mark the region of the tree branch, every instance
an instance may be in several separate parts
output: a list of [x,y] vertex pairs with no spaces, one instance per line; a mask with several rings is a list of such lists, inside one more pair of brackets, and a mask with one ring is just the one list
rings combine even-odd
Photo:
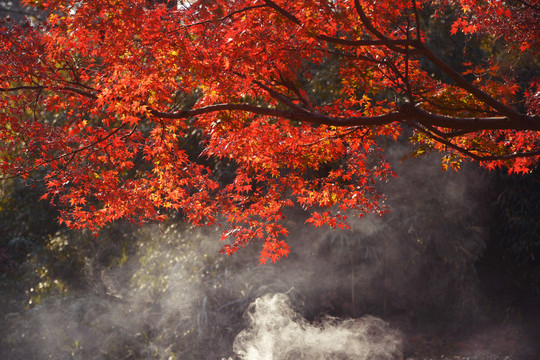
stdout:
[[[520,125],[519,123],[527,121],[527,117],[519,113],[497,100],[469,82],[449,65],[437,56],[422,43],[420,39],[416,41],[409,41],[406,45],[415,47],[414,53],[418,53],[423,55],[446,74],[460,87],[468,91],[478,99],[487,105],[496,110],[501,114],[513,120],[518,126],[529,126],[525,124]],[[371,24],[370,20],[365,13],[359,0],[355,0],[355,6],[358,13],[363,24],[368,30],[371,33],[392,50],[400,53],[409,54],[413,52],[407,49],[404,49],[392,43],[393,40],[387,37],[380,32]],[[410,42],[414,43],[411,46]]]
[[245,12],[254,9],[266,7],[270,6],[265,4],[262,4],[258,5],[248,6],[238,10],[232,12],[218,19],[207,20],[189,24],[187,25],[182,26],[182,28],[187,28],[195,26],[207,24],[212,23],[220,22],[232,17],[237,14]]
[[531,4],[525,1],[521,0],[515,0],[518,2],[531,9],[532,9],[537,12],[540,12],[540,7],[536,6],[538,5]]
[[[366,29],[378,39],[386,46],[390,49],[396,52],[404,54],[411,54],[416,53],[416,50],[410,50],[407,48],[402,48],[398,46],[394,43],[395,40],[389,38],[384,35],[373,26],[370,20],[365,13],[359,0],[355,0],[355,5],[356,11],[360,17],[361,20]],[[415,41],[413,47],[416,47],[419,43]],[[407,40],[407,44],[413,43],[411,40]]]
[[[0,92],[15,92],[25,90],[36,90],[40,91],[48,89],[47,87],[42,85],[37,85],[33,86],[21,86],[9,88],[0,88]],[[75,87],[67,86],[61,87],[56,87],[57,90],[78,93],[76,94],[82,95],[89,98],[97,99],[97,95],[92,93]],[[53,86],[49,89],[53,90],[55,89]]]
[[414,14],[416,26],[416,35],[417,39],[415,39],[419,42],[421,42],[421,33],[419,16],[418,7],[416,3],[416,0],[412,0],[412,3]]
[[298,25],[301,25],[301,21],[292,14],[288,12],[284,9],[271,0],[264,0],[265,3],[269,6],[288,19]]
[[[522,157],[529,157],[536,156],[540,155],[540,148],[533,150],[521,152],[516,152],[505,154],[495,155],[488,151],[481,149],[467,149],[459,146],[453,143],[447,139],[441,136],[435,129],[430,129],[425,127],[420,124],[416,123],[411,124],[416,130],[420,131],[436,141],[446,146],[455,150],[460,153],[465,155],[477,161],[489,161],[506,160],[510,160]],[[479,155],[471,151],[477,151],[481,150],[491,155]]]
[[[326,115],[316,111],[305,109],[293,103],[289,99],[258,82],[258,86],[269,92],[272,97],[291,110],[285,110],[242,103],[227,103],[210,105],[199,108],[174,112],[165,112],[149,108],[150,115],[160,118],[169,119],[183,119],[221,111],[239,111],[262,115],[284,118],[291,120],[315,124],[341,127],[346,126],[380,126],[395,122],[404,122],[408,120],[413,120],[428,126],[432,126],[461,131],[500,130],[525,130],[540,131],[540,116],[536,115],[532,116],[520,115],[512,117],[505,116],[493,117],[454,117],[441,115],[429,112],[411,104],[405,104],[396,111],[381,115],[371,116],[355,116],[343,117]],[[90,92],[73,87],[59,87],[58,90],[72,92],[96,100],[98,96]],[[16,88],[0,89],[4,91],[37,90],[44,90],[45,86],[21,86]]]
[[[351,40],[340,38],[333,37],[325,35],[315,35],[316,38],[323,41],[335,44],[350,46],[380,46],[385,45],[388,43],[383,41],[379,40],[366,40],[362,39],[358,40]],[[410,40],[404,39],[398,39],[394,40],[389,38],[387,42],[393,45],[400,45],[405,46],[407,45],[412,46],[416,45],[416,42]]]
[[417,121],[423,124],[450,129],[467,130],[471,131],[490,130],[527,130],[540,131],[540,117],[536,116],[526,117],[526,121],[512,119],[504,116],[496,117],[451,117],[432,113],[410,104],[405,104],[400,109],[400,113],[409,118]]
[[[270,93],[277,100],[291,109],[285,110],[242,103],[228,103],[211,105],[200,108],[175,112],[165,112],[154,109],[149,109],[150,114],[155,117],[171,119],[181,119],[221,111],[242,111],[262,115],[285,118],[291,120],[331,126],[380,126],[395,122],[402,122],[411,119],[427,125],[449,129],[470,131],[491,130],[527,130],[540,131],[540,116],[531,116],[521,115],[511,118],[506,116],[492,117],[454,117],[441,115],[429,112],[411,104],[405,104],[396,112],[391,112],[387,114],[374,116],[359,116],[345,117],[331,116],[303,108],[282,98],[279,93]],[[97,99],[97,95],[74,87],[62,87],[58,90],[73,92],[92,99]],[[269,91],[268,87],[258,83],[264,90]],[[44,88],[37,87],[30,87],[33,90]]]
[[336,126],[340,127],[355,126],[379,126],[388,124],[402,120],[402,115],[397,112],[392,112],[387,114],[374,116],[342,117],[338,117],[330,116],[315,112],[304,110],[283,110],[247,104],[235,103],[225,103],[212,105],[190,110],[185,110],[173,113],[157,111],[152,109],[149,111],[151,115],[159,118],[174,119],[183,119],[205,114],[222,111],[239,111],[262,115],[284,118],[294,121],[305,122],[320,125]]
[[15,92],[23,90],[41,90],[45,88],[46,87],[38,85],[36,86],[22,86],[7,88],[0,88],[0,92]]
[[419,47],[419,52],[445,73],[460,87],[468,91],[478,99],[487,105],[496,110],[501,114],[517,122],[521,122],[525,120],[525,116],[517,112],[489,95],[469,82],[449,65],[437,56],[430,50],[422,44]]

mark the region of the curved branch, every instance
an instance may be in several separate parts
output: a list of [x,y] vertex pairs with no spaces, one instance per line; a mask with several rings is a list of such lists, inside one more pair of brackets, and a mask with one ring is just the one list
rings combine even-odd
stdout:
[[[316,39],[335,44],[338,44],[350,46],[380,46],[385,45],[398,52],[413,53],[416,51],[399,48],[398,45],[415,47],[416,43],[417,42],[406,39],[390,39],[385,37],[379,33],[384,39],[379,38],[379,40],[368,40],[364,39],[356,40],[351,40],[339,38],[319,34],[313,35]],[[278,5],[273,0],[264,0],[267,6],[275,10],[286,18],[297,25],[302,26],[302,22],[292,14]],[[375,31],[378,31],[374,28]]]
[[414,106],[410,104],[406,104],[400,108],[400,112],[406,116],[421,123],[444,128],[475,131],[484,130],[527,130],[540,131],[540,116],[521,116],[517,119],[503,116],[497,117],[451,117],[432,113]]
[[[316,124],[342,127],[347,126],[380,126],[395,122],[403,122],[407,120],[414,120],[425,125],[464,131],[497,130],[525,130],[540,131],[540,116],[536,115],[532,116],[520,115],[516,117],[501,116],[497,117],[452,117],[429,112],[411,104],[405,104],[397,111],[375,116],[357,116],[343,117],[326,115],[316,111],[305,109],[293,103],[287,98],[258,82],[257,85],[268,91],[273,98],[289,108],[289,110],[285,110],[242,103],[227,103],[210,105],[199,108],[174,112],[165,112],[154,109],[148,108],[149,114],[158,118],[171,119],[183,119],[221,111],[239,111],[262,115],[285,118],[291,120]],[[60,87],[56,90],[72,92],[96,100],[99,96],[87,91],[72,87]],[[18,88],[4,89],[9,91],[28,90],[43,90],[45,86],[35,86],[27,87],[23,86]]]
[[486,93],[468,81],[460,74],[456,71],[453,68],[438,57],[430,50],[422,44],[418,48],[419,52],[445,73],[460,87],[466,90],[476,97],[476,98],[505,116],[519,122],[524,120],[524,115],[520,114],[511,108],[502,103]]
[[256,80],[252,81],[258,86],[268,92],[270,96],[279,102],[285,105],[291,109],[299,112],[309,114],[309,111],[296,104],[289,98],[277,91],[267,86]]
[[341,127],[356,126],[379,126],[401,121],[403,120],[403,115],[398,112],[392,112],[387,114],[374,116],[340,117],[329,116],[316,112],[308,111],[304,109],[300,110],[283,110],[247,104],[235,103],[225,103],[212,105],[190,110],[185,110],[173,113],[157,111],[151,108],[149,111],[151,115],[159,118],[174,119],[183,119],[216,112],[225,111],[239,111],[262,115],[278,117],[288,119],[294,121],[305,122],[320,125],[324,125]]
[[181,26],[183,27],[181,28],[188,28],[201,25],[219,22],[226,20],[233,17],[234,15],[249,11],[255,9],[259,8],[268,7],[270,6],[265,4],[261,4],[259,5],[248,6],[232,12],[218,19],[206,20],[189,24]]
[[479,155],[474,153],[469,149],[464,148],[457,145],[445,138],[440,136],[434,129],[430,129],[421,125],[417,123],[410,123],[414,128],[420,131],[436,141],[446,146],[455,150],[460,153],[465,155],[479,162],[484,161],[510,160],[522,157],[531,157],[540,155],[540,147],[534,150],[519,152],[515,152],[507,154],[493,155],[492,153],[488,152],[491,155]]
[[[355,5],[356,11],[360,17],[362,23],[370,33],[374,35],[378,39],[386,46],[390,49],[396,52],[404,54],[412,54],[418,52],[415,50],[410,50],[407,48],[402,48],[396,45],[394,40],[387,37],[374,27],[370,20],[365,13],[359,0],[355,0]],[[413,41],[407,40],[407,45],[410,45],[414,44],[413,48],[421,44],[417,41]]]
[[462,154],[463,154],[475,160],[480,161],[480,156],[477,155],[471,152],[467,149],[461,147],[453,143],[446,138],[442,138],[435,134],[425,127],[418,123],[413,122],[409,122],[410,125],[417,130],[425,134],[429,137],[440,143],[445,145],[446,147],[451,148]]
[[[56,89],[60,91],[64,91],[76,93],[83,96],[96,100],[98,96],[88,91],[83,90],[75,87],[67,86],[62,87],[54,87],[48,88],[52,90]],[[40,85],[33,86],[22,86],[7,88],[0,88],[0,92],[14,92],[26,90],[32,90],[39,91],[46,90],[48,86]],[[83,86],[85,85],[80,85]]]
[[270,0],[264,0],[264,1],[268,6],[272,8],[285,17],[294,23],[298,25],[301,25],[301,21],[292,14],[287,11],[275,3],[274,1]]
[[405,122],[409,120],[414,120],[423,125],[458,130],[447,135],[453,134],[457,136],[465,132],[471,132],[485,130],[523,130],[540,131],[540,116],[527,117],[527,122],[517,122],[506,117],[452,117],[431,113],[409,104],[403,105],[398,111],[376,116],[355,116],[347,117],[331,116],[301,108],[297,109],[284,110],[248,104],[234,103],[225,103],[206,106],[201,108],[170,113],[151,109],[150,114],[158,118],[181,119],[222,111],[239,111],[262,115],[278,117],[296,121],[315,124],[341,127],[350,126],[380,126],[396,122]]
[[[284,110],[242,103],[230,103],[210,105],[200,108],[175,112],[164,112],[153,109],[148,109],[151,115],[162,118],[175,119],[187,118],[209,113],[223,111],[243,111],[256,114],[286,118],[290,120],[330,126],[377,126],[384,125],[394,122],[401,122],[411,119],[426,125],[457,130],[475,131],[486,130],[525,130],[540,131],[540,116],[528,116],[519,114],[515,117],[502,116],[496,117],[452,117],[429,112],[411,104],[405,104],[396,112],[375,116],[362,116],[344,117],[330,116],[318,112],[307,110],[280,97],[278,93],[271,93],[275,99],[287,106],[291,110]],[[97,99],[96,95],[80,89],[69,87],[63,87],[59,90],[74,92],[93,99]],[[258,85],[268,91],[267,87],[259,83]]]
[[80,89],[74,87],[65,86],[58,89],[62,91],[73,92],[95,100],[99,97],[98,96],[90,92]]

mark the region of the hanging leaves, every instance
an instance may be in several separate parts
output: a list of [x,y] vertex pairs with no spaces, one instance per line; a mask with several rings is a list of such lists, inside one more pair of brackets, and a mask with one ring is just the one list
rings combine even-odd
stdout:
[[[538,22],[538,1],[531,1],[513,5],[498,1],[452,0],[436,2],[426,1],[269,1],[225,0],[183,2],[175,8],[140,0],[120,1],[27,1],[50,14],[44,23],[20,25],[3,20],[0,26],[0,139],[0,169],[2,173],[29,177],[42,170],[48,191],[43,197],[61,208],[61,222],[73,228],[87,227],[93,230],[123,217],[135,221],[160,220],[173,212],[196,224],[224,224],[224,253],[232,253],[255,239],[262,241],[261,262],[276,261],[288,253],[285,209],[298,205],[306,211],[308,224],[345,228],[352,209],[359,215],[385,212],[374,184],[393,175],[377,144],[383,138],[398,139],[404,125],[414,130],[419,153],[434,149],[444,152],[443,167],[457,169],[463,157],[477,160],[489,169],[505,166],[512,172],[522,173],[537,165],[539,154],[538,79],[525,83],[516,81],[511,67],[500,63],[500,58],[472,60],[457,72],[426,45],[421,16],[454,13],[449,35],[499,36],[522,56],[538,53],[538,31],[530,31]],[[445,83],[421,66],[427,61],[449,79]]]

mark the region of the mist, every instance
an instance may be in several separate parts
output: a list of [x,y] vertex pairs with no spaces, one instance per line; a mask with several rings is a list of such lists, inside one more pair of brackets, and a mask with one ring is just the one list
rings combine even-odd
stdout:
[[[394,145],[387,154],[399,176],[379,186],[387,196],[388,215],[351,220],[351,231],[314,229],[304,224],[302,212],[289,214],[291,255],[275,264],[258,265],[258,243],[232,256],[220,255],[219,229],[196,228],[174,221],[161,225],[153,224],[103,232],[87,255],[79,287],[47,298],[23,311],[6,315],[1,349],[5,359],[228,359],[250,360],[276,359],[398,359],[459,358],[528,360],[539,354],[536,339],[518,321],[496,322],[490,312],[490,301],[483,292],[474,264],[482,257],[493,224],[487,210],[489,186],[484,173],[472,165],[464,164],[461,172],[441,171],[438,156],[401,161],[408,148]],[[65,238],[67,247],[93,235],[79,233],[63,233],[51,238],[50,243]],[[119,243],[129,243],[129,253],[122,256],[124,249],[110,250]]]
[[248,360],[293,359],[396,359],[400,357],[400,338],[396,330],[392,330],[384,321],[368,315],[358,319],[339,320],[331,317],[325,318],[314,324],[310,324],[298,313],[294,310],[286,294],[274,294],[261,297],[251,304],[248,310],[250,326],[239,333],[234,342],[234,351],[241,359]]

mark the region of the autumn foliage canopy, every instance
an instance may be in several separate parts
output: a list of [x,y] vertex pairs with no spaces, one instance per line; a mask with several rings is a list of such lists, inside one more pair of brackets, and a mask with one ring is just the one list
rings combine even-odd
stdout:
[[[221,224],[224,228],[224,251],[230,254],[254,239],[262,239],[261,263],[288,254],[284,209],[298,205],[307,211],[308,222],[316,226],[347,227],[347,214],[381,211],[380,196],[373,186],[393,173],[378,147],[381,142],[407,135],[417,147],[414,155],[435,149],[443,153],[443,166],[458,168],[461,158],[473,159],[488,168],[507,167],[510,172],[525,173],[537,165],[540,154],[540,80],[531,75],[526,81],[518,79],[519,60],[538,56],[540,33],[540,5],[539,1],[453,0],[343,0],[213,0],[154,2],[146,0],[101,0],[83,1],[27,0],[28,5],[39,7],[47,16],[46,21],[18,24],[4,18],[0,24],[0,171],[6,176],[16,175],[45,182],[47,191],[43,196],[61,209],[61,222],[73,228],[87,227],[94,230],[122,217],[136,221],[161,219],[175,211],[194,224]],[[484,45],[486,56],[454,65],[432,46],[428,28],[438,21],[449,25],[437,28],[448,38],[458,37]]]

